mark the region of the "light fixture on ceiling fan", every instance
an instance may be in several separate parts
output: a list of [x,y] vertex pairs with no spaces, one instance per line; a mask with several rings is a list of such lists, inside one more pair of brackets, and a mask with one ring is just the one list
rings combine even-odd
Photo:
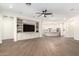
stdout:
[[41,14],[37,17],[39,17],[43,15],[45,17],[47,17],[47,15],[52,15],[54,13],[48,12],[47,13],[47,9],[44,10],[40,12],[35,13],[37,14]]

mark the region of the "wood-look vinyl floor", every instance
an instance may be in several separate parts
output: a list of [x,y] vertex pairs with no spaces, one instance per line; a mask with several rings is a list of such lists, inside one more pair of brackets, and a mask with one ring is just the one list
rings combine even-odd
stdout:
[[3,42],[0,46],[0,55],[3,56],[79,56],[79,41],[69,38],[59,37],[42,37],[44,38],[40,38],[25,40],[23,40],[15,42],[11,40],[9,40],[3,41]]

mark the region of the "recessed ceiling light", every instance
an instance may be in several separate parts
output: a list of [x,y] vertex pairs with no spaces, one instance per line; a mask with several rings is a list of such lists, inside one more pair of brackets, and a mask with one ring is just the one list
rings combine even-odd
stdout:
[[9,8],[13,8],[13,5],[10,5]]

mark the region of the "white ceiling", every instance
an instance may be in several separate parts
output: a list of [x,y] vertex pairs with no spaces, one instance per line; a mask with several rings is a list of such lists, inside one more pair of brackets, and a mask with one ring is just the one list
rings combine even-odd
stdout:
[[[79,3],[32,3],[32,5],[30,6],[26,6],[26,4],[24,3],[0,3],[0,11],[4,11],[8,12],[6,11],[10,12],[22,14],[29,17],[32,17],[40,19],[46,19],[59,20],[68,19],[74,16],[79,15]],[[52,12],[54,16],[50,16],[47,18],[45,18],[41,16],[42,17],[37,17],[38,15],[34,13],[41,11],[45,9],[46,9],[50,12]],[[11,6],[13,6],[13,8],[8,8]]]

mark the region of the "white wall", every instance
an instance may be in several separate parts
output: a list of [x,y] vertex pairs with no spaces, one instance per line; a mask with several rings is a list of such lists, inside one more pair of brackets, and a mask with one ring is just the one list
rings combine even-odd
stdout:
[[67,37],[73,37],[74,33],[74,29],[72,24],[72,20],[69,20],[65,22],[66,28],[65,27],[65,32],[64,36]]
[[79,40],[79,15],[77,16],[76,16],[70,19],[66,22],[67,28],[66,29],[65,36],[72,37],[77,40]]

